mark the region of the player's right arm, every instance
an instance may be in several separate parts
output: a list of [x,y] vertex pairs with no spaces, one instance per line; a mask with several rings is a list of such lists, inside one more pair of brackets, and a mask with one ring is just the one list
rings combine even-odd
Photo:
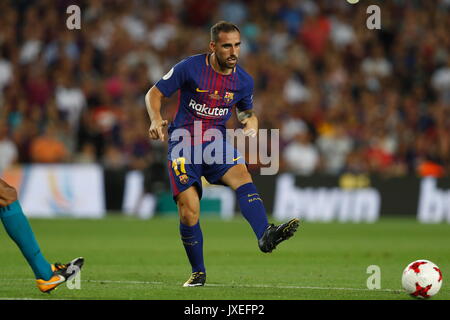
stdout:
[[145,99],[146,107],[151,121],[151,125],[149,129],[149,135],[151,139],[164,141],[163,128],[168,125],[168,120],[163,120],[161,114],[161,106],[163,97],[170,97],[174,92],[182,87],[187,78],[187,58],[177,64],[152,87],[146,94]]
[[154,85],[147,93],[145,97],[146,108],[150,118],[151,124],[149,130],[149,135],[151,139],[164,141],[163,128],[168,125],[168,120],[163,120],[160,112],[161,108],[162,100],[164,96],[160,90]]

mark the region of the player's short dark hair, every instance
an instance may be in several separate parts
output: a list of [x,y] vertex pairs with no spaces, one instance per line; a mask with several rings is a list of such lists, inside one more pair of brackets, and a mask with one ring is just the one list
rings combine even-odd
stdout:
[[210,30],[211,36],[211,41],[213,42],[217,42],[219,38],[219,32],[223,32],[227,33],[236,31],[240,33],[240,29],[234,24],[230,22],[224,21],[220,21],[216,23],[216,24],[212,26]]

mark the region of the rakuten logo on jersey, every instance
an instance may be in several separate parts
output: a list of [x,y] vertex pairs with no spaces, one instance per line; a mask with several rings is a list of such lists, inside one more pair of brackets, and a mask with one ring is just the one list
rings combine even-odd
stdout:
[[191,99],[189,103],[189,106],[196,111],[197,111],[198,116],[199,115],[210,117],[218,117],[226,115],[229,111],[228,108],[222,108],[218,107],[214,108],[207,107],[206,104],[198,104],[195,100]]

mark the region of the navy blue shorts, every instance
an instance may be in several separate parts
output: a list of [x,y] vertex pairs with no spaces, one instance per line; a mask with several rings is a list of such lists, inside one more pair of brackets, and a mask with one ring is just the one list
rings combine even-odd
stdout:
[[205,142],[199,145],[172,152],[175,146],[169,143],[168,159],[168,169],[171,188],[174,201],[179,194],[193,185],[196,186],[200,200],[202,196],[202,184],[201,177],[204,176],[207,181],[212,184],[223,184],[220,180],[225,173],[232,167],[238,164],[246,164],[245,160],[238,150],[226,141],[223,141],[223,146],[221,149],[215,148],[211,148],[211,142]]

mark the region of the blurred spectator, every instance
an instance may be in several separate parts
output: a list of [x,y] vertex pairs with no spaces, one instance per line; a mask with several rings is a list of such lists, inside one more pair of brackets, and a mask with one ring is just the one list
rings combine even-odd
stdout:
[[110,144],[106,146],[105,151],[103,155],[102,161],[101,161],[105,168],[110,169],[121,169],[125,168],[126,164],[126,160],[124,155],[121,152],[119,148],[112,144]]
[[12,140],[8,136],[8,127],[4,121],[0,121],[0,174],[6,169],[16,162],[18,158],[18,150],[16,146]]
[[377,45],[371,50],[371,54],[368,57],[364,58],[361,64],[362,70],[368,77],[383,78],[391,75],[392,71],[391,66],[389,62],[386,58],[386,56],[383,52],[383,48],[379,45]]
[[311,141],[310,133],[306,130],[301,130],[294,136],[294,140],[287,145],[283,153],[284,160],[289,171],[301,175],[310,175],[315,172],[319,164],[319,154],[317,149],[315,145]]
[[34,138],[31,143],[30,149],[31,161],[39,163],[53,163],[64,162],[68,160],[70,155],[68,150],[65,144],[61,140],[58,136],[58,128],[56,124],[51,123],[44,128],[44,133]]
[[422,177],[429,177],[440,178],[444,176],[445,171],[442,165],[441,165],[430,159],[423,159],[425,160],[421,161],[417,168],[417,173]]
[[76,154],[73,160],[77,163],[95,163],[97,158],[96,157],[96,149],[94,144],[93,143],[85,142],[81,147],[81,148],[80,152]]
[[282,125],[281,132],[282,141],[285,145],[286,144],[294,140],[295,136],[308,130],[307,124],[301,119],[297,118],[290,118],[283,122],[283,127]]
[[348,154],[344,171],[349,173],[358,174],[365,173],[369,171],[368,165],[363,154],[363,150],[361,148],[358,148],[354,149]]
[[[428,167],[423,159],[431,159],[442,167],[442,175],[448,176],[450,169],[450,29],[450,5],[448,0],[386,1],[380,3],[382,18],[382,30],[368,30],[365,26],[367,15],[364,6],[350,5],[344,1],[316,0],[267,0],[262,2],[255,0],[212,1],[192,0],[125,1],[111,0],[107,5],[101,0],[81,1],[82,30],[66,30],[64,18],[66,1],[0,1],[0,118],[8,129],[7,135],[17,148],[17,162],[47,161],[35,150],[39,144],[50,161],[101,162],[110,167],[148,169],[156,159],[164,158],[165,151],[153,148],[148,139],[148,121],[143,98],[147,90],[178,61],[187,56],[207,52],[210,26],[221,18],[237,22],[242,32],[241,64],[255,80],[254,105],[261,128],[281,128],[281,151],[286,170],[308,174],[319,172],[338,174],[345,171],[385,175],[414,175]],[[162,112],[171,121],[177,109],[177,98],[175,94],[164,106]],[[48,139],[55,148],[51,153],[40,141]]]
[[92,111],[87,111],[82,114],[79,128],[77,136],[77,143],[78,141],[77,150],[80,153],[84,145],[92,145],[94,149],[95,153],[95,157],[96,161],[99,161],[103,155],[105,142],[100,129],[96,122]]
[[317,140],[317,145],[319,150],[322,157],[323,165],[323,169],[325,173],[332,174],[338,174],[342,172],[345,167],[345,162],[349,153],[353,147],[351,138],[347,134],[344,127],[338,124],[332,128],[330,132],[322,134]]
[[31,109],[32,108],[36,108],[45,109],[47,103],[50,99],[53,93],[53,89],[51,84],[47,77],[47,75],[44,66],[38,63],[29,68],[26,81],[25,86],[27,101]]
[[320,14],[310,14],[306,16],[306,17],[303,25],[300,32],[300,39],[305,45],[305,46],[309,51],[314,59],[320,59],[325,52],[329,38],[331,30],[331,25],[330,20],[327,16]]
[[334,45],[339,49],[345,49],[355,41],[356,41],[356,34],[354,29],[350,22],[346,20],[344,13],[340,10],[331,18],[331,31],[330,38]]
[[4,59],[3,54],[1,54],[0,57],[0,97],[2,96],[3,90],[11,81],[13,77],[13,65],[9,60],[9,59],[5,57]]
[[65,74],[58,77],[57,82],[57,86],[55,92],[55,97],[57,106],[61,114],[63,119],[67,120],[67,121],[73,129],[73,130],[77,130],[81,112],[86,105],[86,98],[83,91],[75,85],[73,78],[69,75]]
[[247,16],[247,8],[243,2],[234,0],[230,0],[232,1],[225,1],[220,4],[219,11],[221,14],[220,18],[224,20],[232,22],[238,25],[241,25],[246,20]]
[[431,82],[433,87],[437,92],[442,103],[446,104],[446,105],[450,106],[450,55],[449,57],[446,66],[437,69],[433,74],[431,78]]
[[291,104],[300,103],[308,100],[310,96],[310,91],[299,78],[299,77],[293,74],[284,85],[283,92],[286,100]]

